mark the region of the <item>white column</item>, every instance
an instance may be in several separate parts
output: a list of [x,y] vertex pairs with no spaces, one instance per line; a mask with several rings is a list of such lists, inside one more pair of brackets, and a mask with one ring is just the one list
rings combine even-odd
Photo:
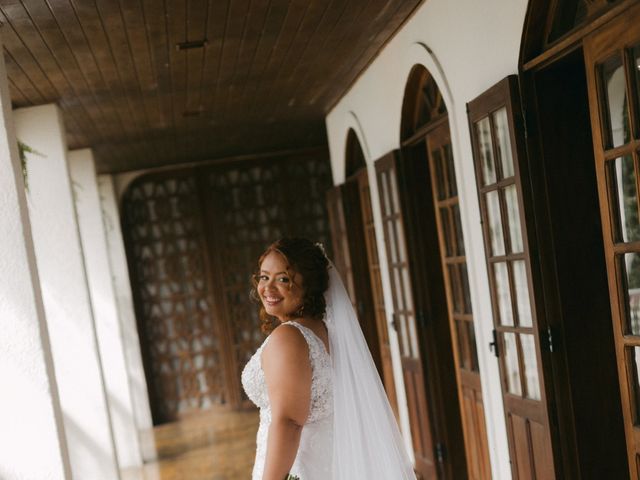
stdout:
[[68,168],[63,124],[59,109],[54,104],[15,110],[16,136],[39,154],[27,154],[28,199],[37,262],[61,403],[64,415],[64,423],[74,479],[118,479],[119,475],[94,327],[94,323]]
[[135,422],[123,347],[123,339],[119,322],[117,304],[113,285],[97,183],[94,158],[90,148],[67,152],[71,178],[75,189],[75,201],[77,216],[94,316],[111,420],[120,468],[142,466],[142,460],[139,441]]
[[4,58],[0,56],[0,193],[0,386],[0,478],[20,480],[35,479],[71,479],[68,454],[50,347],[35,258],[21,168],[13,122]]
[[141,438],[142,455],[145,462],[156,460],[157,456],[154,443],[152,430],[153,426],[146,380],[142,359],[127,262],[120,223],[120,218],[117,199],[115,194],[112,175],[100,174],[97,178],[107,242],[113,282],[117,303],[129,378],[135,418]]

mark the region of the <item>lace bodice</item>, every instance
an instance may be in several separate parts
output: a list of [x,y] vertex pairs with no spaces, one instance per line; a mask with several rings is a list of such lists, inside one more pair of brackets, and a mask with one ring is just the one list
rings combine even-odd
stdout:
[[[302,431],[298,452],[290,473],[297,476],[302,480],[313,480],[317,479],[330,480],[331,476],[333,392],[332,385],[331,359],[322,341],[311,329],[293,321],[281,324],[296,328],[301,332],[309,346],[309,356],[312,370],[311,395],[309,414]],[[265,462],[268,428],[271,421],[271,412],[264,374],[261,367],[261,353],[268,341],[268,336],[243,369],[241,377],[243,387],[247,395],[260,409],[260,426],[258,430],[256,456],[252,479],[261,480]]]

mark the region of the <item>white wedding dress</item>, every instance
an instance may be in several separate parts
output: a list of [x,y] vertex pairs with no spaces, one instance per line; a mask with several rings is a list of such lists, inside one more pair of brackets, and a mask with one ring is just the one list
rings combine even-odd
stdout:
[[[331,366],[331,359],[322,341],[311,329],[293,321],[282,323],[278,328],[297,328],[307,341],[312,372],[310,413],[302,429],[299,447],[290,474],[302,480],[331,480],[333,476],[332,464],[333,448],[333,384]],[[252,480],[262,480],[265,463],[268,433],[271,417],[270,405],[263,371],[261,367],[261,353],[268,341],[268,336],[249,361],[243,370],[241,378],[243,387],[247,395],[260,409],[260,422],[257,437],[257,447]]]

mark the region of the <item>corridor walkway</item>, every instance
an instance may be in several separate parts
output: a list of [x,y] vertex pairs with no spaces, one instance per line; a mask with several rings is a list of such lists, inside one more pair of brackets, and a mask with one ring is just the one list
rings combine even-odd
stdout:
[[250,478],[255,452],[255,439],[258,423],[258,411],[231,412],[214,408],[206,413],[191,417],[181,421],[156,427],[149,439],[150,443],[155,440],[155,447],[158,453],[158,461],[148,464],[142,469],[129,469],[122,472],[122,480],[244,480]]

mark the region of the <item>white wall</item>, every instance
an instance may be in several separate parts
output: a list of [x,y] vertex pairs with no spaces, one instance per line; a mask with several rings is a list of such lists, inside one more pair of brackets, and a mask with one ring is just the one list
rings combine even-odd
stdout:
[[72,182],[75,187],[75,202],[94,317],[107,394],[107,398],[120,468],[142,466],[142,458],[134,414],[124,351],[124,339],[122,335],[108,254],[103,218],[103,211],[98,192],[94,158],[90,149],[82,149],[68,152],[68,160]]
[[39,154],[27,154],[28,183],[29,187],[28,204],[36,256],[61,405],[73,476],[79,479],[119,478],[119,473],[95,331],[94,320],[78,227],[72,187],[69,175],[64,127],[60,111],[54,104],[19,109],[13,112],[17,137]]
[[112,176],[105,174],[97,175],[97,180],[107,244],[108,255],[117,307],[122,333],[124,353],[126,361],[134,416],[139,438],[143,460],[148,462],[156,459],[157,455],[154,444],[152,428],[153,427],[145,374],[143,366],[139,339],[126,257],[120,223],[119,209]]
[[[344,96],[327,115],[326,122],[334,180],[338,184],[344,182],[345,146],[348,129],[353,127],[359,138],[369,167],[372,201],[381,265],[386,267],[380,210],[373,162],[388,152],[400,146],[401,108],[406,82],[413,65],[422,64],[430,71],[444,96],[449,116],[471,290],[492,468],[494,479],[510,478],[509,456],[497,360],[487,348],[492,336],[493,325],[471,145],[465,104],[508,75],[517,73],[519,50],[527,0],[427,0],[415,13]],[[383,267],[383,281],[387,305],[391,305],[389,275]],[[394,368],[400,372],[398,347],[393,350]],[[406,406],[401,416],[406,419]]]
[[0,478],[16,480],[43,479],[71,479],[71,472],[63,422],[63,414],[58,394],[48,333],[25,194],[25,189],[13,121],[4,57],[0,55],[0,304],[0,440]]

